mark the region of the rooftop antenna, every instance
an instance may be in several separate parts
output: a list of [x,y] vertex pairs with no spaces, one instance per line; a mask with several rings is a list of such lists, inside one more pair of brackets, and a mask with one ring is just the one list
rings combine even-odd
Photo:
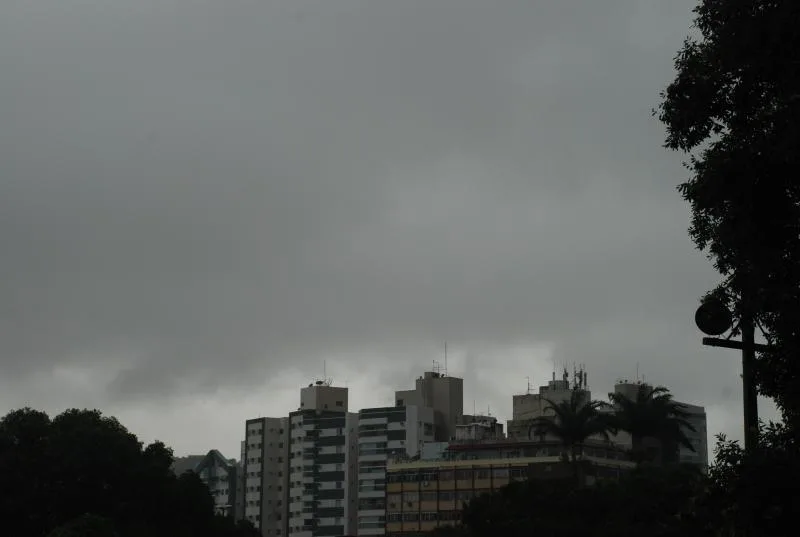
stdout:
[[526,395],[529,395],[531,392],[531,387],[530,376],[526,376],[527,382],[527,386]]
[[636,380],[637,384],[640,380],[639,373],[639,362],[637,362],[636,365]]
[[447,374],[447,362],[448,358],[447,347],[447,343],[445,340],[444,345],[444,376],[448,375]]
[[555,381],[556,379],[556,372],[557,366],[556,359],[557,358],[553,357],[553,363],[552,380]]

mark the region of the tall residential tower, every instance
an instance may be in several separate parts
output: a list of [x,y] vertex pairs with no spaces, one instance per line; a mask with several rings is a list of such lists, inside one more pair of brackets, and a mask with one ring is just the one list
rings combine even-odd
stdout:
[[329,381],[318,381],[302,389],[300,408],[289,415],[290,431],[288,518],[288,533],[294,537],[314,537],[354,535],[357,521],[357,439],[358,415],[348,412],[348,388],[333,387]]

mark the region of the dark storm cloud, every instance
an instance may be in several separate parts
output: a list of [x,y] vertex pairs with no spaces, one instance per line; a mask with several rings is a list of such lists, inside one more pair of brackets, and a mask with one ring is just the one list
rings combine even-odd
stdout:
[[447,339],[471,354],[470,367],[517,346],[551,345],[557,361],[587,363],[602,389],[637,365],[684,397],[701,402],[717,398],[737,380],[734,359],[701,349],[690,318],[698,298],[717,278],[686,238],[687,212],[674,189],[683,174],[679,158],[661,149],[662,129],[649,115],[671,73],[671,58],[689,27],[691,3],[629,0],[536,2],[506,0],[217,2],[180,0],[42,1],[0,4],[0,247],[0,317],[3,379],[19,389],[57,367],[110,371],[93,387],[111,402],[216,392],[227,386],[261,385],[287,367],[314,372],[326,357],[361,364],[380,376],[382,363],[408,361],[403,371],[419,371]]

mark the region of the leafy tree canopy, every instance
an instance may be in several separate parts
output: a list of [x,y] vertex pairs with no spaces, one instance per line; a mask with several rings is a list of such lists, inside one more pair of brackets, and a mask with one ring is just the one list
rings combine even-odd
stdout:
[[666,147],[690,153],[690,177],[679,189],[692,208],[691,235],[699,249],[707,251],[724,280],[714,294],[727,301],[740,316],[744,308],[752,312],[774,350],[759,358],[756,373],[761,393],[775,398],[788,421],[800,417],[800,284],[800,182],[797,175],[800,163],[800,28],[800,2],[793,0],[703,0],[695,10],[696,35],[686,40],[675,61],[677,76],[665,91],[657,114],[667,128]]
[[74,535],[105,537],[253,537],[258,534],[249,526],[234,526],[232,520],[215,517],[212,497],[204,483],[193,472],[176,477],[170,469],[173,459],[171,450],[158,441],[145,447],[115,419],[94,410],[69,410],[51,419],[45,413],[27,408],[10,412],[0,420],[0,473],[4,478],[3,494],[0,498],[0,513],[11,530],[2,533],[11,537],[70,537]]

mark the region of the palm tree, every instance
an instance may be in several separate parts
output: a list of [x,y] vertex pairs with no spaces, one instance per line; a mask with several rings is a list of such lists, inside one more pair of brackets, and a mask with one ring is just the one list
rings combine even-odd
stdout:
[[536,417],[529,422],[528,435],[530,439],[534,435],[541,437],[548,435],[555,437],[560,441],[565,449],[565,459],[573,464],[577,478],[580,479],[579,459],[583,453],[583,447],[587,439],[593,436],[601,436],[608,440],[609,432],[613,430],[613,425],[610,420],[610,415],[600,412],[608,404],[600,401],[587,400],[587,392],[577,389],[573,389],[567,401],[556,402],[546,399],[545,412],[552,412],[552,415]]
[[[620,393],[610,393],[609,397],[615,409],[613,416],[613,428],[627,432],[631,435],[631,457],[638,465],[647,462],[676,462],[679,447],[683,446],[693,451],[695,450],[685,432],[687,429],[694,432],[696,428],[688,421],[689,413],[684,410],[685,406],[674,401],[671,393],[664,387],[653,387],[641,383],[634,399]],[[648,453],[645,444],[647,439],[653,439],[659,442],[658,457]]]

